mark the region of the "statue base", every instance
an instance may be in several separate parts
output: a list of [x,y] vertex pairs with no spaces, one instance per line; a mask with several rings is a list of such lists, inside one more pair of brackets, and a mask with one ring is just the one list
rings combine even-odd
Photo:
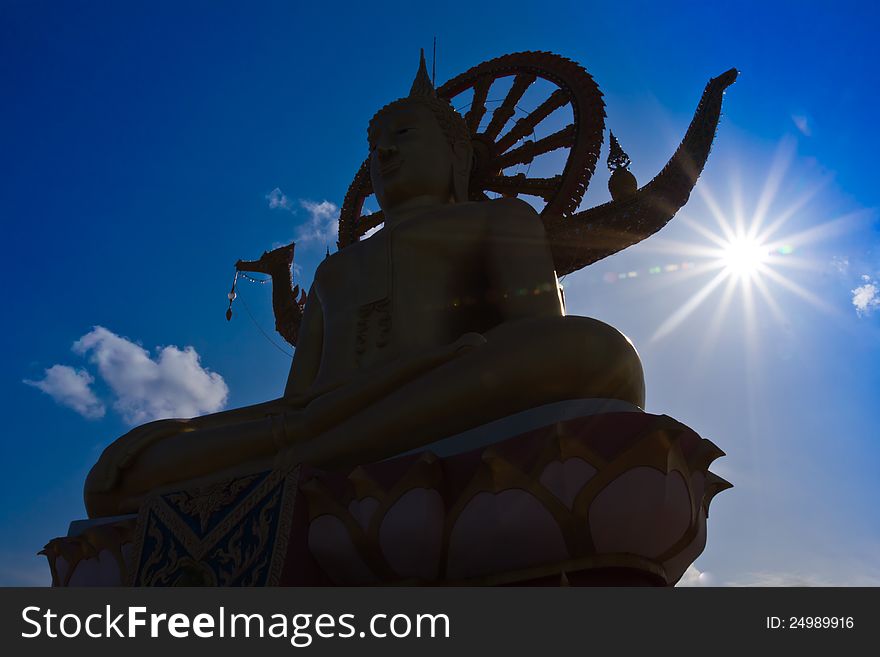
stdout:
[[648,414],[621,401],[590,399],[556,403],[520,413],[397,457],[344,472],[320,471],[307,466],[261,472],[205,487],[152,496],[136,515],[72,523],[69,536],[52,540],[43,551],[49,559],[54,586],[145,586],[500,585],[673,586],[705,547],[708,507],[713,495],[731,485],[708,471],[709,464],[724,452],[672,418]]

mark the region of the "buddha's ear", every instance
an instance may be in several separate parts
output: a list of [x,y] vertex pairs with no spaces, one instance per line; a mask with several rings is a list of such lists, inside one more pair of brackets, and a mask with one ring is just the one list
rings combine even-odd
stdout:
[[453,192],[455,203],[467,202],[469,198],[469,193],[468,186],[473,163],[473,150],[470,143],[462,140],[457,140],[452,144],[453,158]]

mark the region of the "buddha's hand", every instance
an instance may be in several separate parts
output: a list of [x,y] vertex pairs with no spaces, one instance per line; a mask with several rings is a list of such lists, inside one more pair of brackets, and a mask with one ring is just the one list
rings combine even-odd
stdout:
[[116,487],[122,472],[130,466],[140,454],[152,445],[172,436],[191,430],[190,421],[185,419],[166,419],[148,423],[135,428],[115,441],[106,448],[88,476],[86,489],[96,492],[107,492]]
[[454,352],[459,353],[465,353],[483,345],[487,344],[486,338],[481,334],[473,332],[469,332],[464,334],[460,337],[451,345]]

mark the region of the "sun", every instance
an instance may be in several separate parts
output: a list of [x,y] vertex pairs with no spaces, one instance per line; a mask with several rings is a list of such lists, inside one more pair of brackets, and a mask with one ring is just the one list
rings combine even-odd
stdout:
[[728,274],[742,278],[751,278],[757,275],[769,258],[769,249],[767,245],[752,237],[741,235],[729,241],[722,247],[720,257],[723,265]]

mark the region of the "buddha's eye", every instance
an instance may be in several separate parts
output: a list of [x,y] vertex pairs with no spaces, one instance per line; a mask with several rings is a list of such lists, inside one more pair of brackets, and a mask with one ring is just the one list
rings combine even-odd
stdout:
[[402,135],[407,133],[411,131],[411,128],[401,128],[396,131],[397,136],[398,135]]

